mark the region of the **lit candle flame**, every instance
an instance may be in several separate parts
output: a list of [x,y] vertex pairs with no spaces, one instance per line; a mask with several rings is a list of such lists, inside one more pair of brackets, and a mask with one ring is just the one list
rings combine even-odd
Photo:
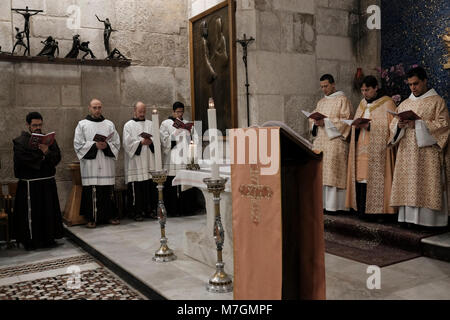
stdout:
[[214,101],[212,97],[210,97],[209,100],[208,105],[209,103],[209,108],[212,109],[214,109],[215,108],[214,103]]

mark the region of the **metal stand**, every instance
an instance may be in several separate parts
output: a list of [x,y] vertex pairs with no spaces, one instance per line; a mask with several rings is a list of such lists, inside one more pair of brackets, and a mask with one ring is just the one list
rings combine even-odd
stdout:
[[224,191],[227,178],[212,179],[211,178],[202,179],[207,186],[209,192],[213,194],[213,198],[215,209],[215,220],[213,233],[217,248],[217,256],[216,271],[206,286],[207,291],[215,293],[225,293],[233,291],[232,279],[224,272],[224,263],[222,257],[222,252],[224,241],[224,230],[221,222],[220,207],[220,193]]
[[156,251],[152,259],[153,261],[158,262],[167,262],[172,261],[177,259],[173,251],[169,248],[167,244],[168,240],[165,235],[165,227],[167,215],[166,209],[164,205],[163,194],[164,183],[167,178],[167,170],[163,170],[161,171],[151,171],[153,181],[157,184],[158,192],[159,196],[157,212],[161,230],[160,248]]
[[244,34],[242,40],[237,39],[239,40],[235,41],[239,43],[242,45],[243,51],[243,60],[245,68],[246,80],[246,85],[245,83],[246,89],[247,109],[247,117],[248,127],[250,127],[250,123],[249,102],[249,86],[248,77],[247,56],[247,48],[251,41],[255,40],[252,36],[248,39],[246,38],[246,34]]

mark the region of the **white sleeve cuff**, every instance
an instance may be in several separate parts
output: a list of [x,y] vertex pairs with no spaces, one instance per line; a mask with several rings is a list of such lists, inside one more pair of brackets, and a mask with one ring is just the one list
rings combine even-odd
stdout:
[[430,134],[426,125],[424,121],[422,120],[415,120],[415,126],[416,140],[419,147],[426,147],[431,146],[437,143],[437,140]]
[[342,136],[341,132],[336,128],[329,118],[325,118],[324,121],[324,127],[327,134],[330,140],[338,137]]

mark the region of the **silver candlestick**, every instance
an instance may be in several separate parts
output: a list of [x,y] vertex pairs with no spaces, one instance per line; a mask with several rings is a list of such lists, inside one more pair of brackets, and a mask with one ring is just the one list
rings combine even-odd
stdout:
[[152,260],[156,262],[167,262],[172,261],[177,259],[177,258],[173,251],[169,248],[167,244],[168,240],[165,234],[165,227],[167,215],[167,212],[164,204],[163,195],[164,182],[166,181],[167,177],[167,170],[164,169],[160,171],[151,171],[153,182],[157,183],[158,193],[158,210],[157,208],[158,215],[158,219],[160,224],[161,232],[160,247],[155,253]]
[[215,293],[225,293],[233,291],[233,286],[232,279],[228,276],[224,270],[224,264],[222,256],[222,252],[224,241],[224,229],[221,221],[220,208],[220,193],[224,191],[227,178],[220,178],[218,179],[206,178],[202,180],[207,186],[209,192],[213,194],[213,198],[215,210],[215,216],[214,229],[213,233],[217,248],[217,256],[216,271],[206,286],[207,291]]

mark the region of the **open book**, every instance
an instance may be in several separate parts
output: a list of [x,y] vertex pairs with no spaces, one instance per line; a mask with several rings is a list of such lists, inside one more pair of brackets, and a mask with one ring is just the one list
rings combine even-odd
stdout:
[[325,118],[327,118],[328,117],[318,112],[311,113],[306,111],[302,110],[302,112],[306,117],[317,121],[321,120]]
[[139,137],[143,137],[142,138],[151,140],[152,136],[151,134],[144,132],[142,132],[139,136]]
[[98,142],[106,142],[110,140],[114,133],[113,131],[110,135],[106,136],[100,134],[96,134],[93,139],[93,141]]
[[32,133],[31,137],[29,141],[29,145],[34,149],[38,149],[39,145],[40,144],[44,144],[48,146],[52,145],[54,143],[55,137],[55,132],[52,132],[45,135],[44,134]]
[[356,118],[358,119],[350,120],[341,120],[342,122],[348,124],[346,125],[353,126],[351,125],[357,126],[368,123],[372,120],[371,119],[363,118]]
[[189,123],[185,123],[180,120],[176,118],[174,120],[173,127],[177,128],[178,129],[185,129],[189,131],[191,130],[194,124],[193,122]]
[[421,118],[414,112],[415,111],[409,110],[399,113],[393,112],[394,111],[387,110],[387,112],[397,117],[402,121],[411,120],[417,120]]

